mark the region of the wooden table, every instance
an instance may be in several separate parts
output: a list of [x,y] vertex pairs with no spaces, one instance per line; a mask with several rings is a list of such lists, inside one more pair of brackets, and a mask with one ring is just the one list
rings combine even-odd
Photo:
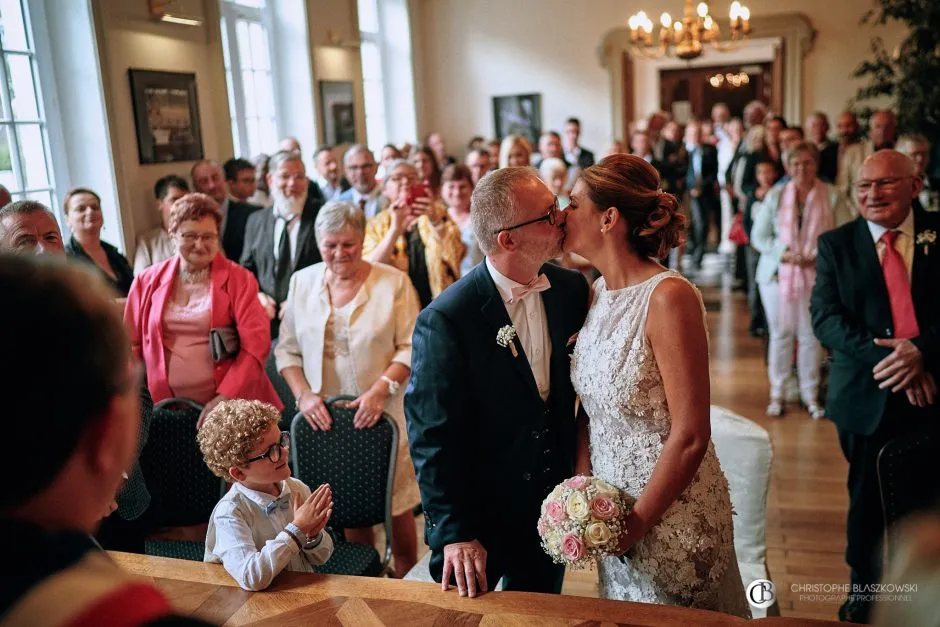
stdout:
[[836,622],[775,617],[748,622],[720,613],[684,608],[557,595],[513,592],[493,592],[474,599],[460,598],[455,590],[444,594],[436,584],[391,579],[317,575],[287,572],[281,574],[267,591],[255,593],[243,591],[219,565],[116,552],[111,556],[125,570],[152,581],[181,613],[196,616],[215,624],[231,626],[250,625],[292,626],[329,625],[380,627],[385,625],[432,626],[523,626],[554,627],[615,625],[700,627],[757,624],[762,627],[835,626]]

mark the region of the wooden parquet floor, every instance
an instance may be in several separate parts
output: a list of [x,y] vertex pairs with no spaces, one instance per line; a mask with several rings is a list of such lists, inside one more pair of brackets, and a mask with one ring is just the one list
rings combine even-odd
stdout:
[[[848,583],[849,570],[844,561],[845,539],[845,519],[848,501],[846,488],[847,466],[840,450],[834,425],[827,420],[815,421],[797,406],[789,406],[784,418],[770,419],[764,414],[769,392],[764,359],[764,341],[750,337],[747,331],[749,319],[744,295],[719,286],[701,287],[707,307],[711,346],[711,380],[712,402],[754,420],[769,431],[774,452],[767,516],[767,560],[772,579],[776,585],[782,616],[835,620],[840,602],[822,602],[803,599],[790,586],[814,583]],[[597,597],[598,593],[596,572],[568,572],[563,593],[572,595]],[[419,517],[416,521],[419,538],[423,538],[423,523]]]

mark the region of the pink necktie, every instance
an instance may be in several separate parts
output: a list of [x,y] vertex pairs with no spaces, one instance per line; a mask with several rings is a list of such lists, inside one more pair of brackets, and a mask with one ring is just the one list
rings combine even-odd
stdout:
[[902,256],[895,248],[895,243],[900,233],[889,229],[880,237],[884,244],[882,263],[883,274],[889,297],[890,305],[894,327],[894,337],[898,339],[909,339],[919,336],[919,329],[912,300],[910,283],[905,263]]
[[527,285],[513,287],[511,291],[511,298],[509,304],[518,302],[530,293],[536,293],[548,290],[551,286],[549,281],[546,275],[541,274]]

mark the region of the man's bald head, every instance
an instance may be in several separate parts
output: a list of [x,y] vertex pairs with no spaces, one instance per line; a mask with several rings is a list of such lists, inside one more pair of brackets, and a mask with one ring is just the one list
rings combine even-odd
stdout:
[[906,218],[911,209],[913,200],[922,189],[922,180],[916,177],[914,164],[907,156],[895,150],[885,149],[874,153],[865,160],[860,169],[856,189],[857,199],[860,212],[866,220],[890,229],[897,228]]
[[282,139],[278,146],[278,151],[294,152],[301,153],[301,147],[298,140],[294,137],[286,137]]

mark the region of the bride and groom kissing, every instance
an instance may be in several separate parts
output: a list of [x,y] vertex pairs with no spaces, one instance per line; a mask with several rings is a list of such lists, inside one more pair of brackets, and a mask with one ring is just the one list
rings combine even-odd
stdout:
[[[624,491],[633,508],[621,522],[627,532],[616,553],[598,561],[602,595],[614,599],[689,606],[750,616],[734,553],[729,492],[710,441],[707,331],[700,294],[687,280],[656,263],[684,239],[684,219],[673,196],[660,191],[658,173],[641,158],[620,154],[608,157],[581,173],[564,211],[532,168],[502,168],[481,179],[472,194],[472,228],[487,259],[438,297],[419,315],[413,338],[412,372],[405,402],[410,447],[422,497],[432,577],[445,589],[455,584],[461,596],[483,594],[501,579],[505,590],[560,593],[565,570],[543,552],[536,526],[542,501],[555,486],[576,473],[598,477]],[[580,274],[546,262],[570,251],[586,258],[603,273],[592,290]]]

